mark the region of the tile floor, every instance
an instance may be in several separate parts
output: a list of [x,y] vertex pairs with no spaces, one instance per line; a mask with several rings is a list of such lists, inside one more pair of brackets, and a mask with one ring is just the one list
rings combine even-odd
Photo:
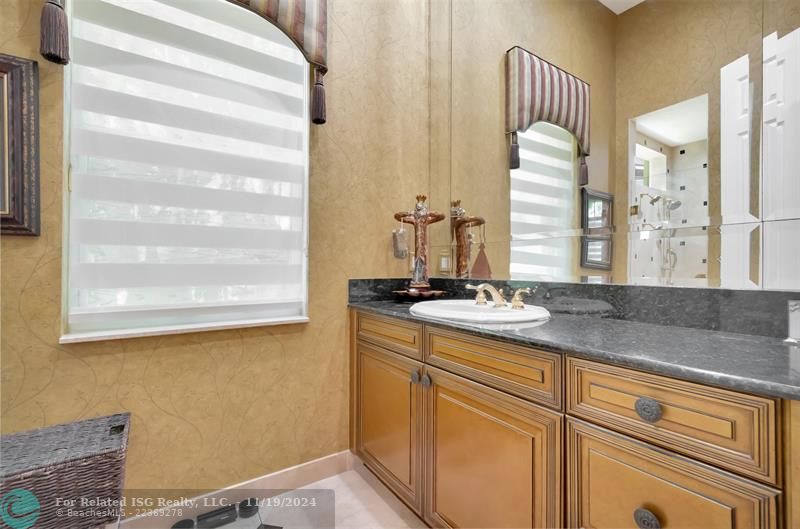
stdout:
[[[282,495],[288,502],[317,498],[320,508],[281,508],[266,506],[261,508],[260,513],[264,523],[289,529],[364,529],[423,529],[427,526],[401,502],[373,475],[360,463],[356,463],[357,468],[316,482]],[[233,523],[223,527],[231,529],[257,529],[259,525],[258,516],[246,519],[240,519]],[[331,502],[334,503],[333,516],[329,507]]]
[[422,529],[427,527],[424,523],[387,489],[377,478],[359,463],[355,463],[359,468],[319,481],[306,487],[316,489],[329,488],[334,490],[336,511],[335,516],[336,529]]

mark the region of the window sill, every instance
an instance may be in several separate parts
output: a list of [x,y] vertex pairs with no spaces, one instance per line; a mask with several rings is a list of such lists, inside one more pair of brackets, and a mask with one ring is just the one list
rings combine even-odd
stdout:
[[205,323],[193,325],[184,325],[153,327],[124,330],[88,332],[80,333],[69,333],[62,335],[59,339],[59,344],[67,344],[133,338],[179,334],[232,329],[256,327],[308,323],[311,319],[304,317],[245,320],[232,322],[210,323]]

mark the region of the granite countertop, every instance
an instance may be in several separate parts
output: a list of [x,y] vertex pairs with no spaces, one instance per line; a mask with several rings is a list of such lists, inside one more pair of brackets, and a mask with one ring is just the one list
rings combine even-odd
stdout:
[[412,304],[389,301],[350,302],[351,308],[407,320],[429,323],[503,341],[540,347],[550,350],[569,353],[577,357],[598,360],[686,380],[762,395],[800,400],[800,345],[790,345],[777,338],[644,323],[589,316],[565,314],[553,314],[552,319],[540,326],[508,330],[493,329],[478,325],[449,322],[418,317],[410,314],[409,309]]

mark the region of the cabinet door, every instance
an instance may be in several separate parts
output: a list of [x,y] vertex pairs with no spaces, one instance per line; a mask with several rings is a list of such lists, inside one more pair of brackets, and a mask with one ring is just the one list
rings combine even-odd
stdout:
[[356,342],[357,371],[356,376],[356,452],[370,469],[391,489],[417,513],[421,514],[422,414],[422,387],[419,381],[422,369],[421,363],[372,345]]
[[651,528],[712,529],[776,529],[776,505],[779,492],[771,488],[580,421],[568,419],[567,471],[568,489],[567,526],[573,528],[600,529]]
[[561,461],[562,416],[522,400],[434,368],[426,367],[424,383],[429,386],[426,390],[426,479],[425,520],[434,527],[548,528],[561,527]]

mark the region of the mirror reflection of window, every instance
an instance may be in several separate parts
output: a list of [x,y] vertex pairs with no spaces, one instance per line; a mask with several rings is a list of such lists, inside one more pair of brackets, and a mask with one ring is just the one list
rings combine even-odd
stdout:
[[587,268],[605,270],[610,270],[612,262],[612,253],[613,243],[611,237],[605,236],[596,237],[592,236],[586,236],[582,238],[581,259],[581,266]]
[[569,280],[573,277],[572,270],[576,259],[573,240],[569,237],[542,238],[544,234],[555,234],[574,224],[576,216],[575,141],[571,133],[557,126],[540,121],[518,136],[520,151],[520,168],[511,171],[510,214],[511,227],[510,278],[523,280]]
[[607,214],[606,213],[605,201],[594,199],[589,201],[587,216],[588,223],[587,228],[600,228],[605,227]]
[[589,241],[587,244],[587,256],[590,261],[598,262],[604,260],[604,246],[602,241]]

